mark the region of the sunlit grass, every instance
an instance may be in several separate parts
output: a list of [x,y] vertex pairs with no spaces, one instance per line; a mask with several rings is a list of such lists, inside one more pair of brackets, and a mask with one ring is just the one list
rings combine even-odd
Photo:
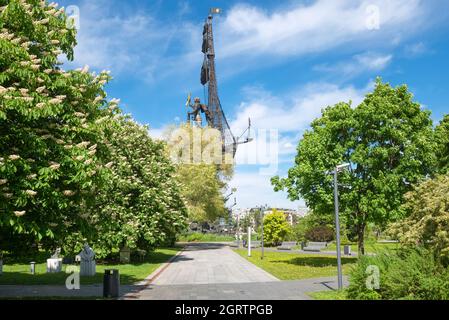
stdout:
[[315,300],[345,300],[349,299],[346,296],[346,291],[342,290],[343,291],[330,290],[326,291],[323,291],[306,293]]
[[[320,254],[298,254],[266,251],[263,260],[261,258],[261,251],[254,250],[251,257],[247,257],[247,250],[234,250],[249,261],[273,275],[281,280],[291,280],[324,277],[337,276],[337,260],[335,256]],[[343,274],[348,274],[351,267],[356,261],[356,259],[351,257],[344,257],[342,260],[342,268]]]
[[[154,271],[163,263],[167,261],[177,253],[181,249],[177,248],[165,248],[163,249],[157,249],[153,252],[149,252],[143,262],[139,262],[127,264],[105,264],[97,265],[96,270],[96,275],[92,277],[81,277],[81,284],[94,284],[103,282],[103,277],[105,269],[118,269],[120,274],[120,284],[131,284],[143,280]],[[65,273],[65,269],[70,265],[63,265],[63,272],[59,273],[46,273],[46,263],[39,263],[35,265],[35,275],[30,274],[30,265],[17,263],[13,264],[9,264],[4,260],[3,273],[0,277],[0,285],[42,285],[46,284],[59,285],[64,285],[68,274]]]

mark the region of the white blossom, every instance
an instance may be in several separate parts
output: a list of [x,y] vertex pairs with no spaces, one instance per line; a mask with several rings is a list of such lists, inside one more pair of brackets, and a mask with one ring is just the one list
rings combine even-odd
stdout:
[[27,190],[24,192],[28,195],[33,196],[37,195],[37,192],[32,190]]
[[112,160],[111,162],[109,162],[104,166],[107,168],[111,168],[113,164]]
[[45,86],[41,86],[41,87],[36,88],[36,92],[41,93],[47,88]]
[[18,155],[12,154],[14,155],[10,155],[9,158],[9,159],[14,161],[15,160],[21,159],[20,158],[20,156]]
[[71,190],[64,190],[63,193],[65,196],[71,196],[75,195],[75,192]]
[[54,98],[48,101],[50,102],[48,103],[53,104],[59,104],[63,101],[57,98]]
[[90,66],[86,65],[81,69],[81,73],[87,73],[89,69],[89,67]]
[[26,211],[14,211],[14,213],[17,217],[21,217],[21,216],[25,215]]
[[47,18],[40,20],[35,23],[40,24],[44,25],[48,23],[49,21],[49,19]]
[[82,148],[83,148],[87,147],[90,143],[91,142],[85,141],[82,142],[77,144],[77,147]]
[[0,179],[0,185],[6,184],[8,181],[7,179]]
[[58,163],[53,162],[50,166],[49,168],[53,170],[56,170],[60,168],[60,164]]

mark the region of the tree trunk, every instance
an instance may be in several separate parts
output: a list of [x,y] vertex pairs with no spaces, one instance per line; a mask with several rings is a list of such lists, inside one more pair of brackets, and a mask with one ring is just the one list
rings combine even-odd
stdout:
[[364,240],[365,224],[360,224],[357,226],[358,244],[358,252],[359,256],[364,255],[365,253]]

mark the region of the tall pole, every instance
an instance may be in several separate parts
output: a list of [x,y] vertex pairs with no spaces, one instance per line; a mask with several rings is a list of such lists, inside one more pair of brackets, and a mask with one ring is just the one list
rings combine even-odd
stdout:
[[248,241],[247,239],[248,253],[248,257],[251,257],[251,226],[249,226],[247,230],[248,231],[247,235]]
[[239,224],[240,220],[239,222],[240,218],[240,212],[238,212],[237,215],[237,240],[238,248],[240,248],[240,222]]
[[265,258],[264,257],[264,210],[262,207],[260,208],[261,212],[262,219],[261,232],[261,259]]
[[334,193],[335,213],[336,235],[337,256],[338,270],[338,290],[341,290],[343,286],[342,281],[342,274],[341,257],[340,236],[339,214],[338,190],[338,181],[337,177],[338,173],[338,169],[336,166],[334,173]]

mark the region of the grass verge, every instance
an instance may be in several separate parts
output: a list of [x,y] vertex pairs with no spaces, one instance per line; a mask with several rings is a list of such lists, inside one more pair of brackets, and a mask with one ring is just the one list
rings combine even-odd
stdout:
[[317,300],[349,300],[346,296],[346,292],[344,290],[340,291],[333,290],[330,290],[326,291],[322,291],[306,293],[308,295],[314,299]]
[[[162,264],[166,262],[178,252],[181,248],[159,248],[154,251],[148,253],[144,261],[127,264],[105,264],[97,265],[96,270],[96,275],[92,277],[81,277],[81,285],[103,283],[104,269],[118,269],[120,274],[120,283],[125,285],[134,283],[143,280],[154,271]],[[34,275],[30,274],[30,264],[17,264],[3,264],[3,273],[0,277],[0,285],[64,285],[68,274],[65,273],[65,270],[68,265],[63,266],[63,272],[59,273],[46,273],[46,264],[42,263],[36,264],[35,268],[36,272]]]
[[[263,260],[261,258],[261,251],[254,250],[251,257],[247,257],[247,250],[238,249],[234,251],[252,263],[273,275],[281,280],[294,280],[312,278],[337,276],[337,261],[336,256],[316,254],[297,254],[266,251]],[[344,257],[342,260],[342,268],[343,274],[348,274],[351,267],[356,261],[356,259],[351,257]]]

